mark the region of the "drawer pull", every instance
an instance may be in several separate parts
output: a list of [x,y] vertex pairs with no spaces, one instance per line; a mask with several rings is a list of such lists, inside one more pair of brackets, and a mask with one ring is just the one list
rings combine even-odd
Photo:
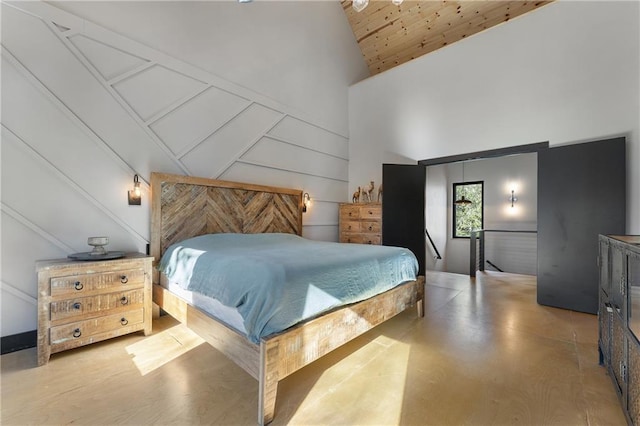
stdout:
[[374,213],[372,211],[368,211],[368,214],[371,215]]
[[368,230],[371,231],[372,231],[372,226],[369,226]]
[[123,317],[120,321],[121,325],[125,326],[128,325],[128,321],[127,319]]
[[73,304],[73,308],[77,310],[80,310],[82,306],[80,302],[77,302]]
[[122,275],[120,278],[121,283],[124,284],[128,283],[128,279],[126,275]]
[[351,228],[351,224],[350,226],[349,224],[348,229],[351,230],[352,226]]
[[73,337],[75,338],[79,338],[82,334],[80,329],[78,328],[76,328],[73,332]]
[[80,281],[76,281],[74,284],[74,288],[79,291],[83,289],[83,285]]
[[372,241],[370,240],[366,243],[368,244],[372,244]]
[[120,301],[122,305],[126,305],[128,304],[128,300],[126,296],[122,296],[120,300]]

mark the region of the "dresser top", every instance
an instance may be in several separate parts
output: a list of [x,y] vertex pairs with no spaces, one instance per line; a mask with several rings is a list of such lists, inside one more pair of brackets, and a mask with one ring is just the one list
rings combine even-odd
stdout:
[[36,271],[49,270],[78,266],[83,267],[97,267],[109,264],[112,266],[129,262],[132,260],[146,259],[153,260],[153,257],[142,253],[127,253],[124,257],[116,259],[104,260],[93,260],[83,261],[66,258],[43,260],[36,261]]
[[628,244],[635,245],[640,245],[640,235],[608,235],[608,237]]

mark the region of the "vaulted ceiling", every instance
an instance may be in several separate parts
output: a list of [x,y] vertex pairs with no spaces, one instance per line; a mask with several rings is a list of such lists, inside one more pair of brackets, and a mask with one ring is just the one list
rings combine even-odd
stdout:
[[364,58],[372,76],[379,73],[465,38],[542,6],[553,1],[487,1],[483,0],[467,1],[405,1],[397,7],[389,0],[371,0],[368,6],[361,12],[357,12],[353,9],[351,0],[342,0],[342,5]]

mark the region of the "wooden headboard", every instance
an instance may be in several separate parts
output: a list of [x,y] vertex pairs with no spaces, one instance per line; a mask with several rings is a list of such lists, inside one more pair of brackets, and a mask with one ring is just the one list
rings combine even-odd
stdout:
[[290,189],[241,183],[153,172],[151,176],[151,243],[150,252],[156,264],[167,247],[174,243],[188,238],[211,233],[289,233],[302,235],[302,191]]

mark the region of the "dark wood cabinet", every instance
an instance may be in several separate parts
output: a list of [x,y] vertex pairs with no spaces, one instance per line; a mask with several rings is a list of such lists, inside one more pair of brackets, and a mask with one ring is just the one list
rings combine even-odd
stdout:
[[638,339],[640,335],[640,236],[609,236],[599,235],[599,264],[600,274],[598,319],[599,327],[599,341],[600,361],[606,368],[618,393],[629,424],[640,425],[640,343]]

